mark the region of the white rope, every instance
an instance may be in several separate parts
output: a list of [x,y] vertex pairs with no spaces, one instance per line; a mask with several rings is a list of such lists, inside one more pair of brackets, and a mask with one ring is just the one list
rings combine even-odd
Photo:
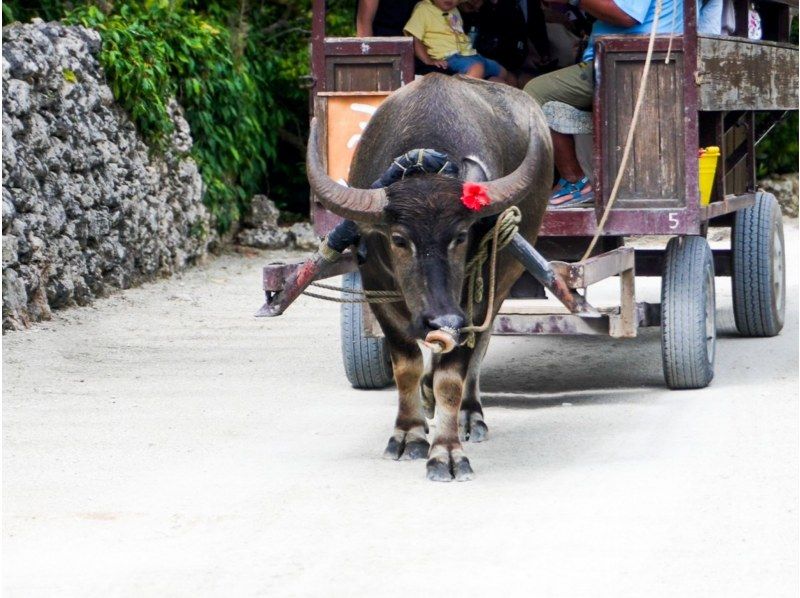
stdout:
[[590,255],[603,231],[617,196],[630,153],[635,132],[648,78],[653,51],[658,22],[662,7],[662,0],[656,0],[656,5],[646,58],[630,128],[627,137],[622,158],[610,196],[602,217],[598,225],[596,233],[581,260],[586,260]]
[[676,32],[675,27],[676,15],[677,11],[674,3],[673,2],[672,11],[672,18],[671,23],[669,43],[667,53],[665,60],[665,64],[669,64],[670,60],[673,42],[674,37]]

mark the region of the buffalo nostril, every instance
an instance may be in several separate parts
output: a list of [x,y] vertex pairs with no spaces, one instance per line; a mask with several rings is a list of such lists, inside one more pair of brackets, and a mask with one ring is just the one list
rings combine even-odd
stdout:
[[463,316],[455,314],[447,314],[431,318],[425,318],[425,323],[431,330],[450,329],[457,331],[464,327],[465,320]]

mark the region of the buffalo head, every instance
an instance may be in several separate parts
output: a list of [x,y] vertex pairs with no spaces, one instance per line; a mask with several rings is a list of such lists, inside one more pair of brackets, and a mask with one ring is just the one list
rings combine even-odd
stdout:
[[386,240],[392,273],[411,315],[411,335],[422,340],[434,331],[445,330],[458,342],[458,330],[465,325],[465,317],[460,304],[472,227],[480,219],[498,214],[525,198],[538,171],[536,166],[541,148],[540,137],[533,134],[533,122],[525,157],[513,172],[499,179],[489,180],[483,170],[474,162],[463,170],[469,180],[482,182],[490,202],[478,212],[467,209],[461,202],[463,181],[438,174],[420,174],[377,189],[357,189],[338,184],[328,176],[322,164],[317,121],[313,119],[311,126],[307,160],[308,177],[313,191],[321,203],[333,213],[360,223],[363,231],[381,234]]

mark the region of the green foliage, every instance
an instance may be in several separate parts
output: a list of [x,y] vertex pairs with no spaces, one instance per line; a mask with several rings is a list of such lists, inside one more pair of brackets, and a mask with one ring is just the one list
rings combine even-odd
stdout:
[[57,0],[10,0],[8,1],[3,1],[3,19],[4,25],[14,21],[19,21],[26,22],[35,17],[41,18],[46,21],[58,20],[63,17],[66,12],[72,9],[74,5],[71,1]]
[[757,178],[762,178],[771,174],[780,174],[797,172],[798,168],[798,112],[793,112],[779,124],[775,127],[757,147]]
[[260,93],[251,64],[234,53],[234,42],[230,29],[209,15],[200,15],[189,9],[174,9],[164,0],[143,4],[125,4],[115,13],[107,15],[94,6],[81,7],[69,14],[64,20],[97,29],[104,43],[99,58],[115,97],[128,112],[145,138],[157,149],[162,149],[173,128],[167,109],[169,97],[175,97],[183,107],[195,141],[193,152],[206,186],[205,201],[221,231],[227,230],[240,216],[252,194],[259,190],[266,173],[267,161],[275,158],[276,132],[281,123],[271,101]]

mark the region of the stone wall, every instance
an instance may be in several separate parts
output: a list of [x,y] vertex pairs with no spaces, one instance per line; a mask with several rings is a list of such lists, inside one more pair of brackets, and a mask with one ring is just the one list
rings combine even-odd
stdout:
[[773,175],[758,182],[759,189],[772,193],[777,199],[781,206],[783,214],[790,217],[798,218],[798,185],[799,187],[798,173]]
[[117,106],[96,59],[101,43],[97,31],[38,21],[30,24],[16,24],[3,29],[3,133],[2,255],[3,263],[3,329],[18,328],[49,317],[51,309],[74,304],[84,305],[108,292],[178,271],[205,255],[211,234],[208,214],[202,204],[202,182],[195,163],[187,156],[192,144],[188,126],[175,103],[170,107],[176,127],[168,150],[161,156],[151,155],[125,112]]

